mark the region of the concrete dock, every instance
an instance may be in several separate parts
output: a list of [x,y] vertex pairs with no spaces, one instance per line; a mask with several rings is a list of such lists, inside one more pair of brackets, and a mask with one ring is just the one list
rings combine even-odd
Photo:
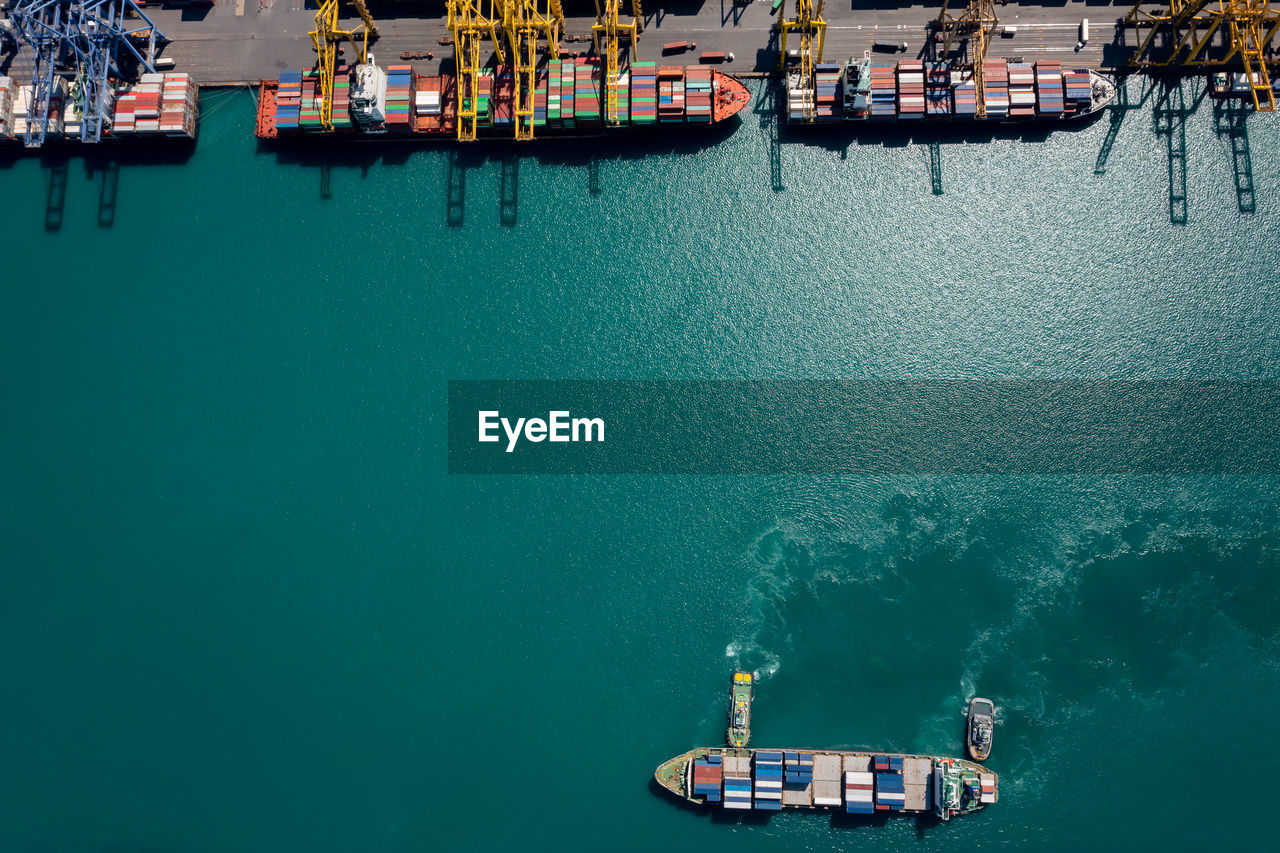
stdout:
[[[170,40],[162,55],[176,60],[175,70],[190,72],[201,85],[242,85],[277,77],[281,70],[309,67],[316,61],[308,33],[313,28],[315,11],[302,0],[224,0],[213,6],[151,6],[146,11]],[[778,65],[779,42],[770,0],[689,0],[667,3],[646,2],[638,58],[676,64],[696,63],[700,51],[733,52],[734,59],[718,67],[741,75],[769,73]],[[1115,68],[1125,65],[1132,48],[1117,42],[1117,25],[1130,7],[1128,3],[1061,1],[996,4],[1001,26],[1016,26],[1016,36],[992,39],[990,57],[1052,58],[1080,67]],[[850,4],[828,3],[824,13],[828,23],[824,57],[836,61],[859,55],[880,38],[908,43],[907,51],[896,56],[923,56],[930,23],[937,18],[942,2],[898,4],[888,0],[851,0]],[[411,62],[419,73],[437,73],[452,66],[452,47],[439,42],[450,37],[442,4],[370,3],[381,34],[371,49],[380,65],[399,63],[401,52],[434,52],[434,59]],[[595,13],[567,16],[565,31],[568,36],[589,36]],[[30,63],[6,54],[0,72],[22,79]],[[697,42],[697,49],[663,57],[661,44],[681,40]],[[1079,24],[1088,17],[1093,37],[1083,49],[1077,49]],[[565,50],[589,51],[590,40],[561,43]],[[567,13],[593,8],[591,3],[565,2]],[[343,18],[353,26],[359,23],[352,8],[346,5]]]

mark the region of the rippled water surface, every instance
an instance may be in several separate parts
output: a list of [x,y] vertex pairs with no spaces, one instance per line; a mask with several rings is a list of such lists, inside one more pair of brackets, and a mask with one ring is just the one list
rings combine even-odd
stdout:
[[[1275,478],[1133,478],[451,477],[445,474],[445,381],[460,378],[1279,378],[1280,124],[1253,115],[1235,128],[1206,101],[1182,119],[1136,84],[1103,166],[1111,117],[1072,132],[944,141],[781,137],[761,107],[732,134],[663,144],[550,145],[518,158],[507,149],[255,152],[248,95],[207,96],[200,146],[185,164],[103,163],[0,159],[6,307],[0,314],[0,386],[6,402],[0,463],[0,640],[8,689],[0,710],[0,850],[413,851],[432,849],[903,849],[963,847],[1258,847],[1267,832],[1268,756],[1276,755],[1280,592]],[[992,766],[1002,777],[999,806],[945,826],[908,819],[865,825],[796,814],[739,823],[683,810],[648,787],[653,766],[674,753],[723,738],[725,687],[732,666],[758,669],[755,743],[958,753],[966,698],[977,690],[1000,706]],[[1186,195],[1168,153],[1185,139]]]

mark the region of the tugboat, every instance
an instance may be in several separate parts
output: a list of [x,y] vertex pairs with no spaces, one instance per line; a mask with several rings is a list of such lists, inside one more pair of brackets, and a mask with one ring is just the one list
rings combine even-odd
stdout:
[[750,708],[753,695],[753,674],[739,671],[734,673],[731,686],[729,714],[729,724],[727,739],[730,746],[737,748],[745,748],[750,741]]
[[987,759],[992,747],[995,708],[990,700],[983,698],[973,698],[969,704],[966,743],[968,753],[974,761],[983,761]]

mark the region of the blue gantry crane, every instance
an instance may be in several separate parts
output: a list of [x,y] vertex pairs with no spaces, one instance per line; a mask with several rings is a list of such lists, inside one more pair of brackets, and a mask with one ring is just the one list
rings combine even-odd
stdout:
[[34,64],[30,76],[25,145],[31,148],[43,146],[52,124],[60,126],[59,117],[65,118],[68,109],[75,108],[80,114],[79,140],[97,143],[109,122],[114,101],[113,79],[124,79],[119,63],[126,57],[134,58],[139,72],[154,72],[155,49],[167,39],[133,0],[13,0],[8,13],[18,48],[28,47]]

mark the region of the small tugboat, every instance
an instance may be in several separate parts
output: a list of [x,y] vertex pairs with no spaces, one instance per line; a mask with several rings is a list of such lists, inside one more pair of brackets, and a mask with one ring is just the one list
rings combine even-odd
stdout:
[[991,752],[994,728],[994,705],[990,700],[983,698],[973,698],[969,704],[966,743],[968,753],[974,761],[985,761]]
[[727,736],[728,743],[733,747],[745,749],[750,739],[750,708],[753,695],[753,674],[745,672],[735,672],[732,679],[729,712],[729,726]]

